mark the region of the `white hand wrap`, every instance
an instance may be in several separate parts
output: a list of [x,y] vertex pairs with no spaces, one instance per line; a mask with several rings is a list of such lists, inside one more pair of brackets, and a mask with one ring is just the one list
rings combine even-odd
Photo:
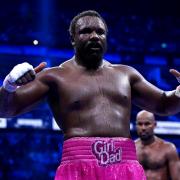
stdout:
[[180,98],[180,86],[178,86],[175,91],[175,95],[179,98]]
[[27,72],[31,70],[34,71],[33,68],[33,66],[26,62],[25,63],[19,64],[15,66],[7,76],[6,76],[4,81],[3,82],[3,88],[7,90],[8,92],[12,92],[16,91],[17,87],[18,86],[14,83]]
[[[179,85],[176,89],[175,94],[176,96],[180,98],[180,87]],[[176,77],[177,80],[180,84],[180,77]]]

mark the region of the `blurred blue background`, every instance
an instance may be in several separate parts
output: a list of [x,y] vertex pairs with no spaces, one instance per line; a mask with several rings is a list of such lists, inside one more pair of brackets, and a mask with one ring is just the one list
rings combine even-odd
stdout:
[[[173,90],[178,84],[176,80],[169,72],[170,67],[180,70],[180,20],[176,1],[169,1],[165,2],[161,1],[156,2],[152,1],[114,1],[92,0],[86,3],[82,0],[72,1],[68,0],[64,1],[50,0],[31,0],[27,1],[21,0],[0,0],[0,84],[2,85],[3,79],[16,64],[26,61],[36,66],[43,61],[47,61],[48,67],[57,66],[67,59],[72,57],[73,51],[70,41],[68,30],[71,19],[81,11],[91,9],[97,10],[105,19],[109,27],[108,44],[108,51],[105,57],[111,62],[119,64],[121,63],[135,67],[149,81],[160,88],[166,90]],[[33,179],[45,180],[53,179],[56,169],[59,164],[61,157],[63,135],[54,122],[49,108],[46,104],[42,104],[30,112],[14,118],[0,118],[0,179],[4,180],[12,179],[16,180]],[[175,144],[180,155],[180,114],[172,116],[166,117],[155,116],[159,124],[156,132],[159,136]],[[135,127],[135,120],[137,112],[141,110],[133,105],[131,119],[131,130],[133,139],[137,138]]]

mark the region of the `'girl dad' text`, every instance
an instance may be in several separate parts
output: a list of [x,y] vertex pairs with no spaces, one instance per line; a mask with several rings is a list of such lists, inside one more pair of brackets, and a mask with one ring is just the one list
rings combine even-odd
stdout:
[[98,160],[99,165],[103,165],[104,166],[110,164],[116,163],[121,161],[122,157],[122,149],[120,147],[116,149],[115,148],[114,141],[112,140],[110,140],[106,142],[102,140],[97,140],[96,142],[92,144],[92,150],[94,154]]

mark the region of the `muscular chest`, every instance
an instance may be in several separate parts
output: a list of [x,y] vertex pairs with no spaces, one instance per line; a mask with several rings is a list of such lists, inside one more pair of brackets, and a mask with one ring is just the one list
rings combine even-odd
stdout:
[[157,147],[153,148],[142,148],[138,153],[139,160],[142,165],[143,165],[144,169],[155,169],[153,170],[162,168],[165,166],[166,166],[166,159],[165,152],[164,152],[160,149]]
[[84,72],[74,72],[67,74],[66,75],[63,79],[57,83],[58,85],[57,90],[61,97],[61,102],[63,102],[63,106],[66,106],[74,104],[81,104],[85,103],[87,108],[88,103],[93,103],[95,100],[97,105],[97,101],[102,102],[111,102],[119,104],[123,104],[125,105],[130,102],[130,95],[131,93],[130,88],[130,84],[127,76],[122,73],[119,73],[107,71],[99,71],[97,72],[88,72],[90,73]]

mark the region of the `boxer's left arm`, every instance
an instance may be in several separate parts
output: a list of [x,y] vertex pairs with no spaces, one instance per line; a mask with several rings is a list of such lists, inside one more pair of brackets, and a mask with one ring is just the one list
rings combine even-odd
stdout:
[[[170,73],[174,75],[179,83],[180,83],[180,72],[174,69],[170,69]],[[177,87],[175,93],[176,96],[180,98],[180,85],[178,86]]]
[[[47,93],[49,89],[48,85],[44,80],[46,76],[45,77],[46,72],[45,71],[41,72],[44,67],[45,66],[41,64],[34,69],[34,70],[36,74],[36,78],[28,78],[28,84],[24,79],[25,76],[23,76],[17,80],[16,79],[16,84],[13,83],[11,87],[11,82],[10,84],[6,83],[6,78],[4,81],[3,85],[0,89],[0,117],[12,117],[21,114],[30,110],[38,103],[43,100]],[[17,89],[17,85],[19,86]]]
[[170,174],[170,179],[175,180],[180,180],[180,176],[179,166],[180,164],[178,163],[180,163],[178,154],[176,148],[174,144],[170,143],[168,146],[167,153],[167,157],[166,155],[168,164],[168,170]]
[[[168,91],[164,91],[155,86],[146,80],[140,73],[135,70],[132,70],[131,81],[131,85],[132,99],[134,104],[135,104],[141,108],[152,112],[156,114],[163,115],[171,115],[180,112],[180,98],[178,95],[180,86],[177,87],[176,90]],[[177,79],[177,75],[180,75],[177,72],[176,77]]]

